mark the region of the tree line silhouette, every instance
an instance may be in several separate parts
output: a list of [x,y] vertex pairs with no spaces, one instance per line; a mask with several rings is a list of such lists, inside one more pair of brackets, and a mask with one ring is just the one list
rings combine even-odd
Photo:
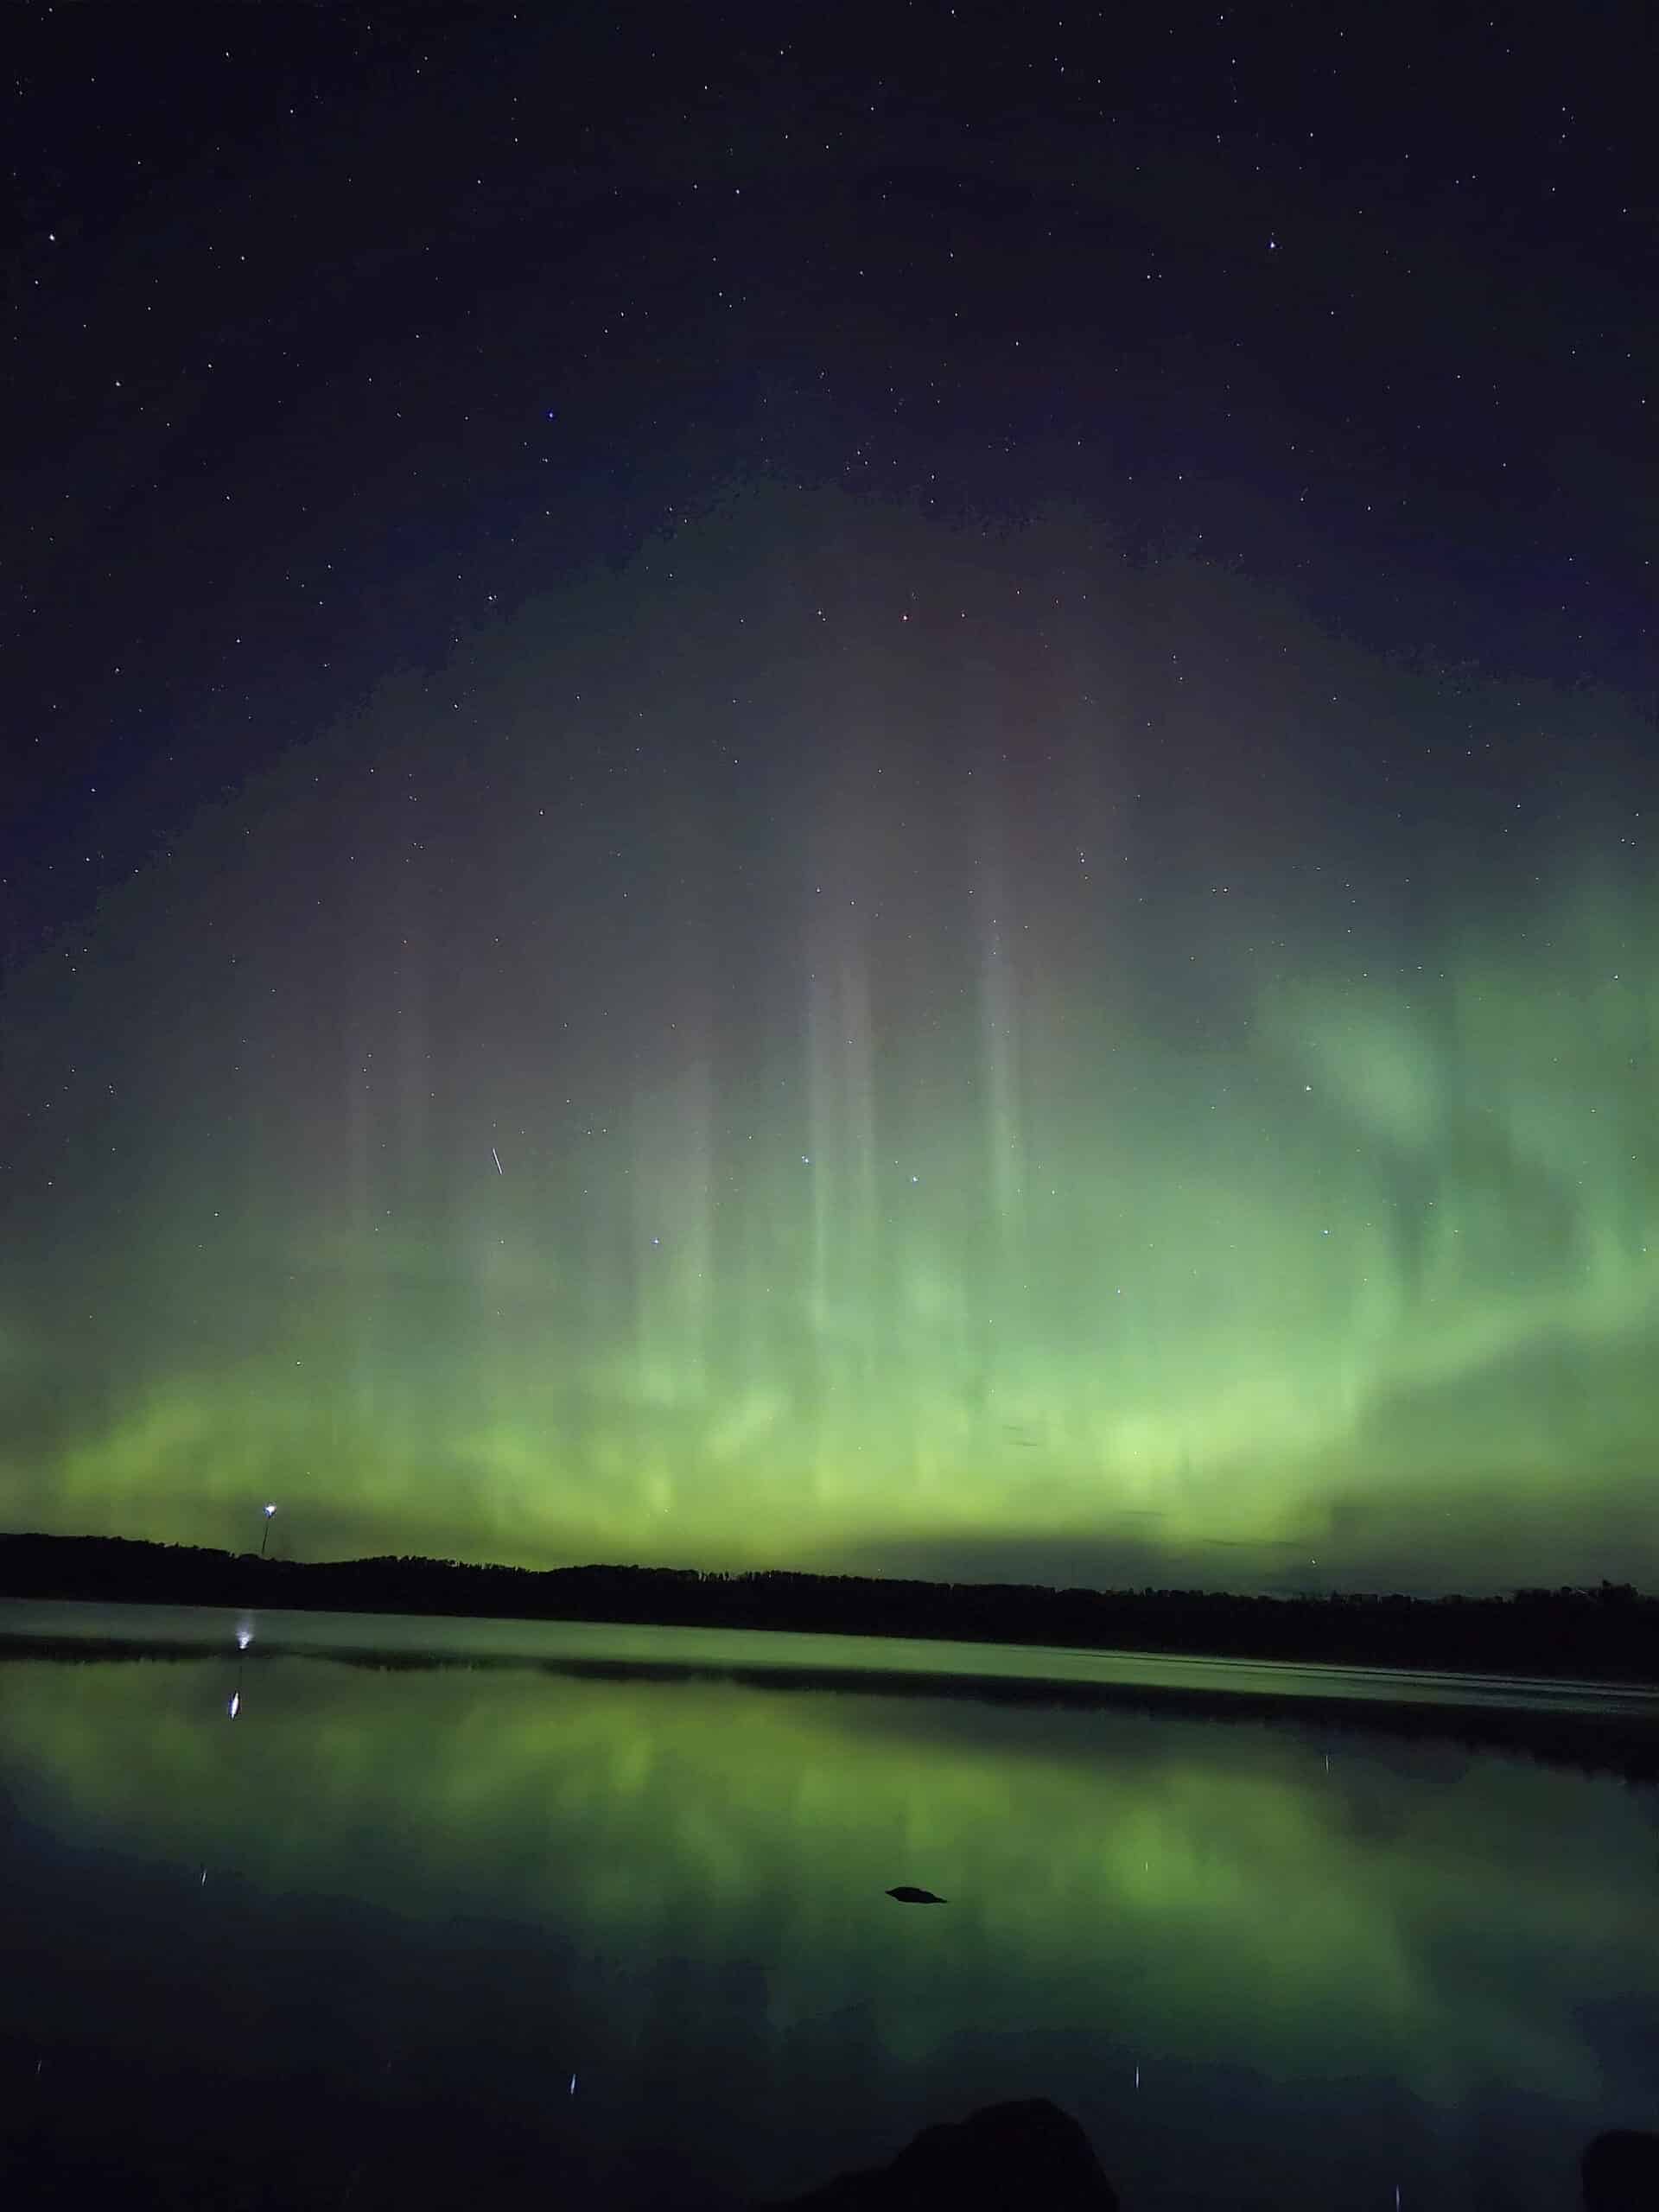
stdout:
[[755,1629],[1383,1666],[1659,1683],[1659,1600],[1626,1584],[1523,1588],[1504,1596],[1415,1598],[1401,1593],[1270,1596],[1150,1587],[1108,1591],[1016,1584],[944,1583],[783,1571],[731,1573],[619,1565],[586,1565],[538,1570],[406,1555],[309,1562],[135,1540],[22,1534],[0,1535],[0,1595],[86,1600]]

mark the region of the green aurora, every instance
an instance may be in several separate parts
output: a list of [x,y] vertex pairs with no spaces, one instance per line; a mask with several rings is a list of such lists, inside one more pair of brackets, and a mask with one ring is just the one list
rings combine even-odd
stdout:
[[758,491],[469,639],[191,822],[79,932],[8,978],[4,1237],[0,1251],[0,1523],[252,1548],[267,1496],[296,1555],[411,1551],[542,1565],[594,1559],[1090,1582],[1486,1589],[1599,1578],[1659,1584],[1652,1484],[1659,1129],[1653,1101],[1659,908],[1646,855],[1644,729],[1627,704],[1382,665],[1217,566],[1127,563],[1068,516],[999,537],[801,493]]

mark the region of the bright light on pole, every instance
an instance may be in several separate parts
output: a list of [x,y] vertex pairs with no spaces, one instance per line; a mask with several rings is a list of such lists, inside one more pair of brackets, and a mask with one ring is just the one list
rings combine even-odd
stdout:
[[267,1503],[263,1509],[264,1518],[264,1532],[262,1539],[261,1557],[265,1557],[271,1520],[278,1509],[274,1503]]

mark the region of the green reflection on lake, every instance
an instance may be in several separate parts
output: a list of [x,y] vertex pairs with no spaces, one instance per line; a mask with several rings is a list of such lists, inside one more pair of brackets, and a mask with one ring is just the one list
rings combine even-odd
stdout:
[[[1133,1713],[1001,1708],[922,1694],[873,1697],[700,1681],[584,1680],[531,1669],[402,1670],[258,1653],[243,1662],[8,1662],[0,1673],[0,1761],[13,1807],[32,1827],[137,1859],[235,1880],[260,1900],[325,1897],[423,1923],[471,1917],[524,1927],[588,1962],[612,2037],[651,2034],[664,1960],[710,1988],[735,1965],[755,1969],[744,2034],[777,2043],[857,2020],[863,2064],[940,2087],[963,2050],[1027,2053],[1003,2094],[1071,2094],[1129,2207],[1152,2201],[1132,2169],[1155,2158],[1131,2076],[1237,2069],[1306,2101],[1372,2082],[1447,2113],[1496,2091],[1558,2116],[1562,2172],[1516,2202],[1570,2202],[1570,2161],[1598,2126],[1644,2123],[1633,2018],[1652,2046],[1659,1968],[1634,1948],[1655,1907],[1654,1793],[1433,1744],[1394,1745]],[[756,2188],[803,2187],[817,2177],[775,2150],[722,2176]],[[908,1881],[941,1892],[947,1910],[906,1910],[884,1892]],[[1230,2117],[1220,2108],[1198,2123],[1224,2141]],[[240,1717],[225,1711],[240,1672]]]

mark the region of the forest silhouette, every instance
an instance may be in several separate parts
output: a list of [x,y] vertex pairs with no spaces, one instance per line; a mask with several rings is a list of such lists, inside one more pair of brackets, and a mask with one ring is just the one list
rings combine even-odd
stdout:
[[1625,1584],[1519,1589],[1504,1597],[1421,1599],[1401,1593],[1274,1597],[1174,1588],[1104,1591],[1019,1584],[950,1583],[779,1571],[736,1573],[601,1563],[540,1570],[401,1555],[312,1562],[127,1539],[21,1534],[0,1535],[0,1595],[118,1603],[252,1605],[313,1611],[778,1630],[1536,1676],[1567,1680],[1659,1684],[1659,1600]]

